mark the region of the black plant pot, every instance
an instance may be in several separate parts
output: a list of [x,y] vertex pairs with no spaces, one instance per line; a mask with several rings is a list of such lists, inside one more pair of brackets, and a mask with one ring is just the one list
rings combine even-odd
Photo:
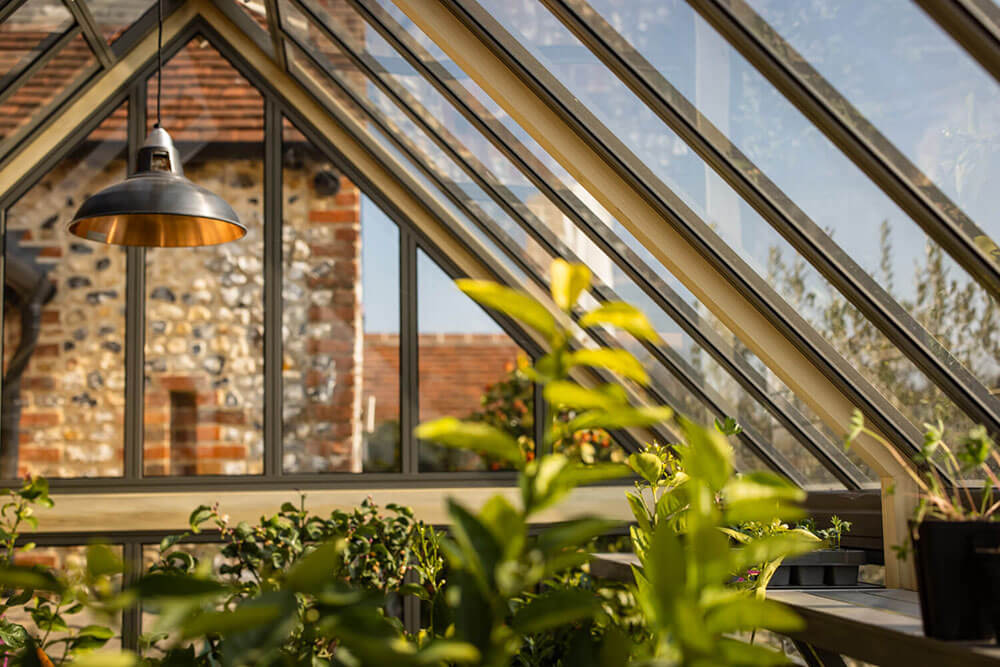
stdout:
[[916,569],[924,632],[929,637],[946,640],[983,641],[994,636],[992,617],[992,594],[985,559],[976,554],[1000,546],[1000,523],[977,521],[952,522],[929,520],[919,524],[915,541]]
[[826,567],[823,565],[796,565],[793,569],[793,578],[795,585],[802,586],[818,587],[824,584]]
[[780,565],[775,571],[771,579],[768,584],[769,587],[786,587],[790,585],[791,575],[791,567],[787,565]]

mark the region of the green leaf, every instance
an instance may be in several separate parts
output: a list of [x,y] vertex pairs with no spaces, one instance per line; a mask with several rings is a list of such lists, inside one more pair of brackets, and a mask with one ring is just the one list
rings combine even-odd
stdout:
[[481,658],[480,651],[470,643],[446,639],[436,639],[416,654],[415,661],[417,665],[462,664],[478,663]]
[[39,568],[18,566],[0,567],[0,586],[10,588],[31,589],[57,592],[61,593],[65,588],[63,584],[53,573]]
[[648,384],[649,378],[647,373],[639,361],[629,352],[623,349],[600,348],[596,349],[583,349],[572,352],[566,355],[566,360],[569,365],[578,365],[603,368],[628,378],[642,385]]
[[498,543],[497,539],[493,534],[480,520],[461,505],[450,498],[447,501],[448,512],[452,523],[452,536],[459,545],[466,564],[471,566],[483,584],[489,584],[503,551],[502,545]]
[[83,636],[92,637],[97,639],[108,640],[114,636],[114,631],[105,626],[95,625],[89,625],[80,629],[77,633],[78,636]]
[[184,623],[182,629],[183,638],[201,637],[210,634],[219,634],[223,635],[250,630],[271,624],[276,621],[282,616],[284,610],[281,604],[274,603],[253,606],[243,605],[232,611],[212,611],[199,614],[191,618]]
[[681,418],[680,422],[685,434],[688,446],[681,449],[684,470],[692,477],[705,481],[713,491],[721,490],[730,478],[733,471],[732,459],[733,455],[732,448],[721,433],[713,429],[707,429],[685,418]]
[[229,590],[227,586],[215,581],[188,576],[163,573],[151,573],[138,580],[132,588],[143,599],[166,598],[205,597],[221,595]]
[[498,494],[489,498],[479,512],[479,518],[483,526],[490,530],[496,540],[502,547],[505,558],[516,559],[523,545],[524,537],[526,533],[524,521],[520,512],[503,496]]
[[72,664],[75,667],[134,667],[140,664],[138,657],[134,654],[126,651],[116,652],[102,652],[96,653],[90,653],[74,657]]
[[287,572],[285,578],[285,589],[302,593],[314,593],[336,578],[340,569],[341,557],[345,547],[345,542],[342,538],[322,543],[295,563]]
[[512,620],[513,628],[524,635],[547,631],[566,624],[592,617],[600,608],[600,601],[594,594],[578,589],[565,589],[554,592],[532,600],[516,612]]
[[192,532],[199,533],[201,524],[210,519],[214,512],[212,508],[208,506],[202,505],[193,510],[189,517],[189,524]]
[[572,520],[547,528],[539,535],[537,545],[546,555],[553,554],[563,549],[580,547],[592,539],[605,534],[615,528],[621,526],[621,522],[593,517],[585,517]]
[[581,264],[571,264],[563,259],[557,258],[551,263],[551,294],[556,305],[565,312],[569,312],[575,304],[581,292],[589,287],[591,280],[591,272],[589,268]]
[[558,484],[572,488],[583,485],[595,484],[631,476],[631,470],[625,463],[607,462],[599,462],[590,464],[571,463],[560,470],[555,479]]
[[649,452],[638,452],[630,455],[627,460],[628,465],[638,474],[650,484],[655,486],[659,480],[664,470],[664,464],[658,456]]
[[629,406],[620,406],[607,410],[589,410],[571,420],[565,427],[567,431],[571,432],[580,430],[603,429],[613,430],[637,427],[639,428],[663,423],[671,419],[673,415],[672,409],[666,406],[645,406],[636,408]]
[[173,535],[169,535],[165,537],[161,540],[159,548],[161,552],[165,551],[174,546],[182,540],[183,540],[186,535],[184,534],[177,534]]
[[461,421],[452,417],[446,417],[421,424],[413,431],[417,438],[434,442],[449,447],[484,452],[513,464],[520,469],[524,464],[524,457],[515,439],[507,433],[485,423]]
[[756,628],[762,628],[778,632],[798,631],[804,628],[804,623],[799,616],[789,608],[775,601],[746,597],[729,601],[707,611],[705,618],[706,627],[711,633],[723,634]]
[[733,570],[742,570],[747,567],[781,558],[794,556],[810,552],[822,547],[823,542],[806,531],[796,529],[760,538],[747,541],[743,547],[732,551]]
[[732,665],[767,667],[774,665],[789,665],[789,659],[781,652],[759,645],[754,645],[741,641],[723,637],[718,639],[717,648],[720,655],[721,664]]
[[640,528],[646,533],[650,533],[652,529],[647,509],[642,500],[638,495],[631,493],[626,493],[626,497],[634,517]]
[[16,650],[22,648],[27,644],[29,636],[27,631],[23,626],[11,622],[6,619],[0,619],[0,638],[6,646]]
[[782,477],[770,472],[761,471],[738,475],[729,480],[723,488],[722,493],[726,503],[736,503],[751,500],[759,501],[768,500],[792,502],[803,502],[806,496],[806,492]]
[[91,577],[108,576],[123,572],[123,562],[113,550],[107,544],[90,544],[87,549],[87,570]]
[[588,389],[570,381],[552,381],[544,387],[543,396],[551,405],[570,407],[580,409],[612,409],[627,402],[623,391],[619,385],[606,385],[598,389]]
[[607,302],[587,313],[579,321],[579,325],[585,328],[600,325],[612,326],[626,331],[638,339],[653,342],[660,342],[660,337],[644,313],[632,305],[622,302]]
[[545,307],[525,293],[505,287],[490,281],[459,279],[454,282],[464,293],[481,305],[499,311],[540,332],[551,341],[559,335],[555,318]]
[[398,588],[399,595],[403,596],[412,595],[424,601],[431,601],[430,595],[425,586],[417,583],[406,583]]

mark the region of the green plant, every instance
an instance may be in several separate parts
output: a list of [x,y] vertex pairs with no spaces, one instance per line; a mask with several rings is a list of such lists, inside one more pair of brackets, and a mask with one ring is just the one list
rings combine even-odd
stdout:
[[[143,658],[146,665],[461,665],[574,665],[578,666],[768,664],[784,661],[780,654],[733,639],[730,634],[758,627],[787,632],[800,626],[793,613],[730,582],[735,573],[813,546],[787,532],[731,543],[724,526],[795,518],[802,491],[766,472],[734,476],[731,451],[723,433],[739,429],[730,419],[711,430],[677,418],[685,442],[637,454],[628,465],[611,462],[584,464],[553,448],[579,431],[642,428],[675,418],[667,406],[633,406],[619,384],[585,387],[570,379],[582,368],[598,368],[641,385],[649,379],[634,356],[623,350],[576,348],[571,342],[578,332],[566,322],[590,277],[587,268],[556,261],[552,268],[552,297],[563,313],[554,315],[525,294],[487,282],[459,281],[459,287],[484,306],[501,311],[543,335],[551,351],[521,372],[541,387],[548,417],[538,457],[529,457],[515,437],[493,425],[447,418],[419,425],[416,436],[449,447],[486,453],[518,470],[518,501],[496,494],[477,510],[451,498],[446,502],[452,530],[447,538],[415,521],[408,510],[391,506],[386,518],[370,500],[353,512],[318,517],[289,502],[256,525],[232,522],[215,507],[198,507],[190,517],[191,534],[213,526],[222,538],[221,563],[198,559],[183,542],[188,534],[165,539],[151,569],[118,593],[102,579],[122,571],[104,547],[93,547],[88,557],[86,596],[66,597],[67,585],[50,571],[8,564],[0,569],[0,585],[8,587],[8,604],[23,587],[47,592],[65,601],[115,612],[140,604],[158,616],[145,645],[163,645],[163,656]],[[580,516],[529,535],[529,524],[583,485],[621,478],[635,470],[646,480],[640,525],[632,534],[643,564],[626,596],[597,585],[584,573],[588,544],[621,523],[596,516]],[[606,303],[580,317],[579,327],[614,326],[644,340],[659,341],[644,314],[624,303]],[[390,596],[415,594],[430,605],[430,627],[411,638],[385,609]],[[75,664],[139,665],[136,655],[126,652],[87,663],[87,656],[67,657]],[[30,633],[17,657],[25,664],[39,664]],[[632,616],[626,624],[619,617],[623,608]]]
[[87,548],[85,559],[69,559],[61,573],[40,565],[26,565],[35,546],[30,542],[18,546],[21,530],[25,524],[38,528],[35,507],[52,507],[54,503],[48,495],[48,482],[40,477],[27,478],[21,488],[5,491],[9,498],[0,511],[0,532],[4,550],[0,558],[0,584],[3,603],[0,607],[0,655],[5,661],[16,660],[17,664],[60,665],[77,659],[104,645],[114,634],[109,625],[116,608],[113,602],[122,570],[122,561],[108,546],[95,544]]
[[[482,407],[468,416],[467,420],[485,423],[507,432],[517,440],[529,461],[535,456],[533,403],[534,397],[534,384],[522,369],[527,365],[527,360],[520,359],[518,365],[510,367],[505,378],[485,388],[485,392],[481,399]],[[590,463],[601,461],[623,461],[625,455],[615,446],[609,433],[602,429],[583,429],[574,431],[551,445],[554,452],[562,453],[574,460]],[[577,414],[571,408],[559,411],[558,419],[564,422],[570,422]],[[485,454],[488,468],[497,470],[504,466],[501,462]]]
[[842,520],[838,515],[832,515],[830,519],[830,528],[818,529],[813,518],[809,518],[798,522],[797,527],[809,532],[825,542],[830,549],[839,549],[843,535],[851,530],[852,526],[852,522]]
[[[855,409],[844,447],[849,447],[863,433],[879,444],[897,461],[917,487],[918,497],[913,516],[915,524],[930,519],[949,521],[997,521],[1000,502],[995,496],[1000,484],[995,468],[1000,467],[1000,455],[996,450],[996,445],[983,426],[973,426],[961,437],[958,447],[954,449],[944,441],[944,425],[939,421],[935,424],[924,424],[925,432],[920,451],[911,463],[879,433],[866,427],[863,414]],[[966,482],[977,474],[986,480],[978,503]],[[892,546],[898,557],[905,560],[912,548],[913,534],[902,544]],[[946,483],[938,469],[942,469],[954,480],[954,484]]]
[[[739,641],[732,635],[764,629],[785,633],[801,628],[801,620],[787,608],[764,597],[766,582],[783,557],[812,550],[817,541],[803,532],[772,528],[801,514],[798,505],[805,493],[778,476],[762,471],[735,476],[732,466],[732,450],[720,429],[706,429],[682,418],[678,420],[686,442],[672,446],[677,455],[668,455],[669,471],[664,475],[664,454],[644,452],[634,456],[633,465],[654,493],[655,504],[632,502],[638,525],[633,534],[641,567],[636,569],[637,595],[653,637],[645,648],[648,658],[678,665],[755,665],[785,662],[785,657],[768,648]],[[753,586],[733,585],[742,574],[755,567],[764,568]],[[733,525],[761,527],[752,531],[733,531]]]
[[[944,441],[944,424],[924,424],[925,430],[924,440],[914,460],[921,468],[917,469],[877,432],[866,428],[862,412],[855,410],[845,444],[848,448],[862,433],[880,444],[898,462],[918,488],[919,497],[913,518],[918,522],[928,518],[950,521],[981,520],[996,520],[1000,502],[995,497],[996,489],[1000,487],[1000,481],[993,467],[1000,466],[1000,456],[993,441],[983,426],[972,427],[961,437],[958,447],[954,449]],[[980,499],[976,501],[968,484],[961,483],[978,474],[987,480]],[[947,484],[938,469],[944,470],[957,483]]]
[[[558,453],[527,462],[513,438],[492,426],[446,419],[419,426],[417,435],[449,446],[488,450],[520,469],[521,508],[498,495],[477,514],[452,501],[449,507],[455,527],[455,540],[445,542],[459,593],[455,635],[478,646],[487,665],[504,665],[518,650],[520,634],[573,631],[563,644],[581,665],[652,661],[683,665],[772,664],[785,661],[781,654],[729,638],[731,633],[763,627],[784,632],[802,627],[798,618],[784,607],[730,584],[735,573],[745,572],[751,565],[814,549],[816,539],[794,531],[745,539],[733,547],[724,526],[797,517],[804,493],[783,479],[767,473],[733,476],[732,451],[721,432],[736,433],[739,427],[729,419],[712,432],[681,418],[677,420],[686,440],[669,448],[653,446],[629,457],[629,466],[644,480],[627,497],[637,521],[631,536],[642,566],[636,572],[636,594],[648,634],[634,647],[617,628],[595,634],[591,628],[600,622],[600,610],[592,594],[551,584],[561,570],[584,559],[579,547],[601,527],[601,519],[589,516],[570,526],[547,529],[532,548],[524,533],[528,519],[584,481],[620,476],[623,471],[613,465],[578,467]],[[568,378],[576,365],[597,365],[641,384],[647,381],[644,369],[629,353],[621,350],[571,350],[573,332],[528,296],[490,283],[459,281],[459,287],[482,305],[504,312],[544,335],[552,351],[524,373],[541,386],[552,416],[567,408],[578,412],[568,423],[551,416],[544,440],[548,446],[578,429],[643,426],[674,418],[669,407],[631,407],[621,386],[582,387]],[[643,314],[625,303],[601,305],[579,319],[580,326],[616,326],[646,341],[658,338]],[[552,299],[568,315],[589,282],[589,270],[557,260],[552,266]],[[545,582],[553,589],[536,597],[529,589]]]

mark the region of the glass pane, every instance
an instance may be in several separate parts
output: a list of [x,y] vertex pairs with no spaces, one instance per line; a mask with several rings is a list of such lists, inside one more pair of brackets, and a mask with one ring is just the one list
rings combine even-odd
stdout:
[[110,45],[114,42],[137,20],[148,10],[154,7],[156,3],[149,0],[129,0],[125,2],[118,0],[85,0],[102,35]]
[[[793,249],[614,76],[554,17],[537,4],[489,2],[484,3],[501,23],[646,164],[761,275],[767,277],[775,288],[844,354],[846,358],[916,424],[943,418],[953,428],[964,429],[968,422],[963,413],[879,332],[837,293],[813,268],[800,260]],[[976,287],[939,253],[918,243],[911,257],[925,258],[917,268],[918,278],[928,289],[913,296],[928,304],[944,295],[960,305],[963,293],[974,295],[965,314],[994,310],[993,301],[977,301]],[[977,360],[987,356],[987,363],[969,364],[989,386],[995,385],[999,355],[975,350]],[[988,323],[991,349],[994,335],[991,317],[965,321],[962,325],[974,331]],[[823,197],[824,176],[812,176],[813,196]],[[718,76],[703,80],[706,92],[718,88]],[[787,153],[799,149],[802,140],[794,139],[782,149]],[[878,272],[881,253],[876,238],[873,270]],[[768,108],[759,106],[749,113],[754,118],[768,115]],[[528,145],[541,152],[535,155],[549,166],[554,161],[536,146]],[[690,54],[676,65],[694,70]],[[742,104],[756,104],[755,98],[730,96]],[[881,216],[889,205],[883,197],[882,205],[873,209]],[[956,332],[941,328],[946,343]],[[855,194],[837,193],[844,201],[853,201]],[[504,114],[502,120],[512,128],[517,125]],[[869,222],[869,229],[878,229],[879,218]],[[907,238],[916,238],[912,228],[904,230]],[[914,269],[911,263],[898,271],[908,273]],[[909,224],[901,213],[892,219]],[[807,138],[816,131],[806,127]],[[916,391],[921,399],[909,400]],[[889,366],[889,378],[881,371]]]
[[[650,300],[631,279],[552,203],[505,157],[414,70],[376,32],[370,31],[363,42],[364,48],[392,75],[388,77],[416,101],[411,105],[422,106],[443,135],[451,135],[460,144],[459,151],[473,161],[478,160],[536,216],[537,220],[529,220],[529,228],[544,228],[570,249],[579,261],[586,263],[606,286],[614,288],[622,297],[639,304],[648,312],[668,340],[675,340],[693,357],[698,351],[677,325]],[[481,189],[392,100],[364,78],[347,59],[315,29],[309,29],[305,18],[293,13],[288,15],[298,37],[310,45],[357,95],[368,98],[380,113],[426,157],[422,162],[451,179],[509,235],[521,257],[533,264],[540,275],[547,275],[551,256]],[[746,404],[755,406],[759,421],[767,425],[766,433],[777,428],[787,442],[789,437],[760,406],[748,399],[730,377],[716,367],[714,375],[699,376],[720,386],[726,396],[740,397],[740,401],[731,401],[731,405]],[[575,181],[571,190],[583,201],[594,204],[598,219],[615,232],[624,231]],[[353,14],[342,13],[328,19],[331,29],[349,35]],[[821,482],[832,481],[819,462],[806,452],[800,453],[811,463],[804,467]],[[693,403],[686,411],[693,415],[705,409],[687,390],[671,393],[688,399],[675,405],[685,410],[683,403]],[[639,351],[652,367],[659,363],[638,346],[634,339],[622,339],[622,344]],[[676,380],[665,374],[663,387],[678,385]]]
[[[485,405],[491,407],[490,421],[516,438],[531,437],[533,418],[533,386],[516,373],[517,358],[524,353],[493,319],[454,285],[450,277],[420,250],[417,263],[418,313],[419,418],[421,422],[447,416],[463,419],[482,419]],[[439,471],[498,470],[504,467],[499,461],[485,460],[474,453],[421,442],[419,446],[420,471]],[[491,404],[492,394],[506,389],[510,397],[503,408]]]
[[12,78],[22,71],[37,57],[48,49],[51,44],[73,24],[73,17],[60,0],[29,0],[0,24],[0,91],[4,90]]
[[283,379],[284,465],[287,472],[371,471],[398,471],[400,467],[399,402],[399,235],[395,224],[348,179],[340,175],[329,161],[286,121],[284,132],[283,163]]
[[[39,546],[29,551],[17,554],[16,561],[17,565],[50,568],[69,578],[81,579],[85,574],[87,546]],[[96,625],[111,629],[114,634],[98,652],[120,651],[122,647],[121,628],[122,613],[106,615],[93,609],[83,608],[75,613],[66,613],[72,607],[68,604],[59,610],[68,627],[75,632],[90,625]],[[64,644],[59,642],[60,638],[65,637],[68,633],[54,629],[48,632],[39,629],[32,617],[23,607],[15,606],[4,610],[5,621],[23,626],[35,640],[46,639],[48,657],[58,661],[64,651]],[[121,589],[121,573],[109,577],[113,592]],[[109,545],[110,549],[120,560],[123,556],[123,548],[119,545]]]
[[81,77],[87,69],[94,65],[96,61],[84,38],[80,34],[65,45],[8,98],[0,106],[0,139],[8,137],[30,121],[40,110],[63,94],[70,91],[75,83],[82,83]]
[[[1000,352],[994,314],[998,305],[875,186],[686,3],[680,1],[619,3],[609,0],[595,0],[594,7],[691,102],[834,239],[962,363],[990,387],[996,387]],[[940,417],[960,428],[964,417],[894,346],[778,238],[767,238],[765,272],[774,287],[848,359],[917,423]],[[803,15],[815,13],[817,3],[800,8]],[[891,59],[881,58],[882,71],[891,66]],[[833,49],[842,58],[849,50]],[[706,179],[719,178],[706,170]],[[912,108],[916,116],[925,110]]]
[[262,0],[236,0],[236,4],[256,23],[265,31],[269,30],[266,6]]
[[124,368],[126,259],[124,249],[80,240],[65,232],[65,227],[85,198],[126,177],[126,108],[123,104],[7,211],[5,246],[4,361],[3,430],[3,477],[8,479],[31,474],[52,477],[98,477],[122,475],[125,372]]
[[914,3],[903,0],[868,2],[861,0],[819,0],[791,5],[771,0],[750,0],[750,5],[936,185],[997,241],[1000,237],[1000,222],[995,214],[1000,204],[1000,192],[993,186],[1000,175],[1000,91],[995,80]]
[[[159,248],[146,251],[146,359],[144,470],[146,475],[258,474],[262,471],[263,431],[263,97],[213,48],[196,38],[164,66],[163,93],[163,126],[170,132],[180,152],[186,177],[226,199],[249,230],[245,238],[228,244],[198,248]],[[155,76],[149,81],[148,114],[150,125],[155,121]]]

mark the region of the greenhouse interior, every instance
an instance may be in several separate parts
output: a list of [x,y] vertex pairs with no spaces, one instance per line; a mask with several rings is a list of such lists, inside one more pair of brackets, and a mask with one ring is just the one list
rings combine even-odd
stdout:
[[3,287],[0,465],[0,657],[5,665],[482,665],[487,666],[1000,665],[1000,297],[1000,146],[1000,5],[987,0],[0,0],[0,215]]

